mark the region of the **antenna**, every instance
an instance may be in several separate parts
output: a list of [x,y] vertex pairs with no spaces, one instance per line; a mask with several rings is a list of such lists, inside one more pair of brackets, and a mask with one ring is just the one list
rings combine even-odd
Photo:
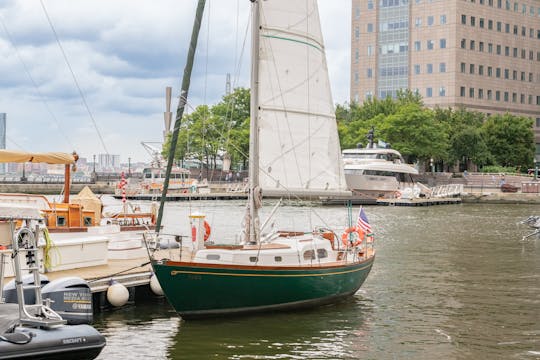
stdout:
[[226,82],[225,95],[230,95],[231,93],[231,77],[230,73],[227,73],[226,78]]
[[171,103],[171,98],[172,88],[170,87],[166,87],[166,110],[164,113],[164,126],[165,126],[163,135],[164,139],[164,141],[166,140],[167,136],[170,132],[170,127],[172,122]]

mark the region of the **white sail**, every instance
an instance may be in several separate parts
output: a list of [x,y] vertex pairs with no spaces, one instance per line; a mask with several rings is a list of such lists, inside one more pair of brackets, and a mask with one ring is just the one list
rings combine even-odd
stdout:
[[259,183],[265,194],[276,193],[287,193],[307,195],[328,195],[346,192],[346,188],[332,97],[331,93],[317,4],[316,0],[267,0],[261,2],[260,20],[259,91]]

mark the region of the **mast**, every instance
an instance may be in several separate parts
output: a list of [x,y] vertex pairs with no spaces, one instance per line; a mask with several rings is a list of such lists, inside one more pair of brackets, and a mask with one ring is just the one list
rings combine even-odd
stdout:
[[258,243],[260,239],[260,234],[258,208],[260,204],[259,169],[259,131],[258,127],[259,105],[259,47],[260,7],[259,0],[250,0],[252,3],[252,27],[251,72],[250,123],[249,162],[249,197],[248,201],[249,213],[247,224],[249,232],[246,236],[246,242]]
[[196,12],[196,15],[193,26],[191,40],[184,71],[180,96],[175,122],[171,139],[171,144],[161,198],[156,225],[156,231],[159,235],[161,225],[164,207],[169,184],[169,179],[171,174],[175,151],[178,139],[178,135],[185,106],[186,105],[194,59],[199,32],[202,20],[203,12],[205,5],[205,0],[199,0]]

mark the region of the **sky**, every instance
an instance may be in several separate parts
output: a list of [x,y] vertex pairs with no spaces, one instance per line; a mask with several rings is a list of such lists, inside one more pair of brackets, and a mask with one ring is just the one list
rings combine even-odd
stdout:
[[[70,152],[74,151],[91,161],[94,155],[105,153],[120,155],[121,163],[151,161],[141,142],[163,142],[165,86],[172,86],[172,113],[176,110],[197,0],[0,0],[0,113],[7,113],[7,149],[41,152],[57,151]],[[249,54],[250,39],[246,37],[250,2],[246,0],[207,0],[188,97],[188,111],[201,104],[216,104],[225,93],[227,73],[231,74],[231,87],[249,87],[249,60],[245,54]],[[351,0],[319,0],[319,9],[334,102],[341,104],[349,100],[350,30]]]

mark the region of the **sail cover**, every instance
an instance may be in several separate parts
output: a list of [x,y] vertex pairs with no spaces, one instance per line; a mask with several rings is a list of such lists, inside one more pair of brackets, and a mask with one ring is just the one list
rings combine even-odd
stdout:
[[4,150],[0,150],[0,163],[10,163],[8,162],[19,163],[29,162],[36,163],[61,164],[70,164],[75,163],[76,159],[72,154],[58,152],[38,153],[33,153],[18,151]]
[[317,4],[316,0],[268,0],[260,2],[260,26],[259,91],[259,181],[264,193],[287,193],[309,195],[326,195],[346,193],[346,189],[333,102],[331,92]]

